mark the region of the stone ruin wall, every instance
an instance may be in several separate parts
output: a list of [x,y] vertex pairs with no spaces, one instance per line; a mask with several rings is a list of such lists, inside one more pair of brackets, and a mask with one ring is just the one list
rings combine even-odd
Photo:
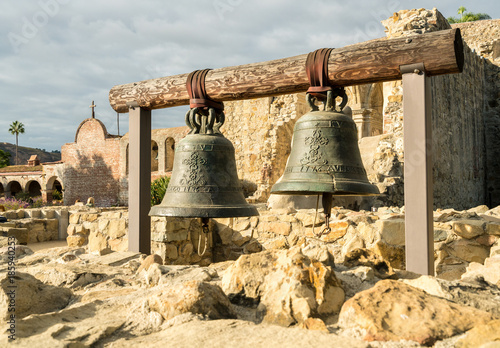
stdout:
[[485,129],[485,145],[486,151],[485,164],[485,171],[486,189],[485,196],[486,204],[493,206],[500,204],[500,167],[500,68],[500,19],[486,20],[475,22],[453,24],[452,27],[460,28],[462,32],[462,36],[469,46],[475,53],[483,58],[484,72],[484,79],[483,110]]
[[[433,105],[432,110],[434,160],[434,191],[435,207],[463,209],[485,203],[491,206],[500,204],[500,194],[495,194],[500,184],[498,180],[500,147],[498,101],[498,66],[490,62],[493,52],[493,41],[498,35],[500,20],[489,20],[459,25],[465,42],[465,61],[463,73],[431,77]],[[293,126],[299,117],[308,111],[303,94],[225,103],[228,122],[223,130],[225,135],[235,144],[238,172],[242,179],[257,183],[257,190],[253,198],[256,202],[266,202],[270,189],[283,172],[290,149]],[[360,147],[370,181],[378,186],[383,195],[375,198],[343,200],[338,203],[368,209],[372,206],[404,206],[403,177],[404,157],[403,140],[402,87],[401,80],[383,83],[383,135],[361,138]],[[450,28],[449,24],[436,9],[430,10],[403,10],[383,22],[389,37],[418,34]],[[359,88],[349,87],[350,105],[355,109],[360,108],[359,97],[368,88],[364,86]]]
[[[160,129],[153,129],[151,136],[152,143],[151,146],[151,180],[153,181],[160,177],[171,174],[172,167],[175,149],[177,143],[188,134],[189,130],[188,126]],[[128,177],[129,155],[129,133],[126,134],[120,138],[119,150],[120,164],[119,162],[120,182],[120,189],[118,201],[120,205],[124,206],[128,205]]]
[[[491,93],[492,87],[487,81],[486,70],[487,63],[479,52],[472,51],[477,46],[489,46],[496,36],[485,28],[500,28],[498,19],[453,26],[460,27],[464,41],[464,68],[462,73],[431,77],[433,144],[434,178],[434,191],[435,207],[454,207],[462,209],[484,203],[494,207],[499,201],[489,200],[486,191],[486,183],[494,182],[495,178],[485,178],[488,172],[487,153],[498,146],[485,144],[485,140],[493,134],[493,130],[487,126],[489,117],[485,112],[486,101],[485,96]],[[421,10],[401,11],[383,22],[389,38],[418,34],[452,28],[436,8],[431,11],[420,9]],[[404,155],[402,150],[402,81],[394,81],[388,99],[384,121],[386,132],[392,132],[399,141],[402,161]],[[487,35],[470,35],[470,28],[474,28],[475,33],[481,32]],[[492,89],[498,92],[498,86]],[[403,186],[403,180],[398,184]]]
[[278,180],[284,170],[291,147],[290,143],[295,123],[299,117],[308,111],[304,93],[282,96],[230,102],[225,103],[226,122],[221,130],[225,137],[232,141],[235,150],[238,175],[243,180],[244,190],[253,195],[249,199],[254,202],[265,202],[269,196],[272,184]]
[[[313,209],[267,209],[260,207],[259,216],[249,217],[212,219],[209,226],[210,231],[207,235],[207,251],[200,256],[205,246],[205,237],[200,240],[201,228],[199,219],[153,217],[151,227],[151,252],[160,255],[166,264],[182,265],[195,264],[205,266],[213,262],[235,260],[242,255],[259,252],[263,250],[286,249],[299,245],[305,254],[312,253],[315,258],[328,257],[329,252],[337,263],[341,263],[347,254],[358,248],[365,248],[380,256],[394,268],[405,269],[405,227],[403,210],[398,208],[382,208],[375,212],[358,212],[340,208],[333,208],[329,233],[318,236],[325,227],[325,219],[321,216],[316,217]],[[438,210],[434,212],[434,255],[436,276],[450,280],[459,279],[468,267],[478,267],[488,258],[500,254],[500,207],[489,210],[487,206],[480,206],[466,211]],[[114,251],[126,251],[128,247],[128,210],[114,208],[108,209],[76,207],[70,211],[67,242],[69,246],[86,246],[90,253],[105,254]]]

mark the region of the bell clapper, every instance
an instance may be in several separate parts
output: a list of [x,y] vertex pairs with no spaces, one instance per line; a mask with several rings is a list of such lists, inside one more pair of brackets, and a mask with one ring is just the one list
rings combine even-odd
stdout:
[[208,224],[209,222],[209,218],[201,218],[202,228],[203,235],[205,238],[205,243],[203,252],[200,253],[201,245],[201,241],[202,237],[200,234],[199,238],[198,243],[198,248],[197,252],[200,257],[201,257],[206,253],[208,242],[208,238],[209,228]]
[[333,194],[329,192],[324,192],[322,197],[322,201],[325,217],[325,227],[322,232],[322,234],[326,234],[330,232],[331,232],[331,228],[329,227],[331,214],[331,210],[333,201]]
[[[314,230],[315,228],[315,227],[317,216],[319,205],[319,201],[320,195],[317,195],[317,199],[315,212],[314,221],[313,219],[312,234],[315,235],[316,235]],[[318,236],[322,236],[320,235],[322,234],[318,235]]]
[[322,195],[322,201],[325,217],[325,227],[317,234],[314,233],[314,227],[316,220],[316,215],[318,210],[319,200],[319,195],[318,195],[315,218],[313,225],[313,232],[317,237],[321,237],[323,235],[331,232],[331,228],[329,227],[331,214],[331,210],[333,201],[333,197],[332,193],[327,192],[323,192]]

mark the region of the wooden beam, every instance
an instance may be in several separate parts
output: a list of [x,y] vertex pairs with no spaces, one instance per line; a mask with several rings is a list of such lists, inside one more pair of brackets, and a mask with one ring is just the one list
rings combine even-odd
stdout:
[[[336,49],[331,52],[328,66],[329,78],[335,85],[345,86],[402,79],[400,66],[423,62],[428,76],[461,72],[463,67],[463,46],[460,32],[458,28],[393,39],[377,39]],[[302,92],[306,91],[309,85],[305,68],[307,54],[270,61],[211,70],[206,77],[206,90],[208,95],[216,101],[225,101],[258,98],[268,96]],[[110,90],[109,97],[111,107],[119,113],[129,112],[126,102],[137,102],[141,108],[158,109],[189,104],[189,97],[185,86],[188,73],[116,86]]]

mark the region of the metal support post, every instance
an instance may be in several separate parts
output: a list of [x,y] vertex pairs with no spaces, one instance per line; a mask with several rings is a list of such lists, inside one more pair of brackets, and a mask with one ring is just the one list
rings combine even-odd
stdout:
[[128,201],[129,205],[129,234],[128,239],[129,251],[139,252],[147,254],[150,254],[151,244],[151,233],[150,228],[151,224],[149,214],[150,209],[151,163],[151,110],[140,108],[136,102],[131,102],[127,104],[129,107],[129,197]]
[[430,79],[426,74],[423,63],[401,66],[403,86],[404,140],[404,194],[405,208],[406,270],[426,275],[434,275],[433,216],[433,192],[432,147],[431,108]]

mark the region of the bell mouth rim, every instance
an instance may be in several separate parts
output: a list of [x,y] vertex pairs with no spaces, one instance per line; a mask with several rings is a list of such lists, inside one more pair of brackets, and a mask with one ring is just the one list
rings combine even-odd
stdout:
[[331,193],[334,197],[337,196],[343,196],[341,197],[350,196],[354,196],[369,197],[378,196],[382,193],[358,193],[354,192],[336,191],[271,191],[271,194],[284,195],[291,195],[304,196],[308,195],[311,196],[315,196],[320,195],[324,193]]
[[241,217],[260,216],[258,210],[254,205],[249,204],[244,206],[239,206],[229,207],[221,205],[220,206],[214,205],[196,205],[195,207],[191,206],[164,206],[158,205],[152,207],[148,215],[151,216],[177,217],[184,218],[218,218]]

